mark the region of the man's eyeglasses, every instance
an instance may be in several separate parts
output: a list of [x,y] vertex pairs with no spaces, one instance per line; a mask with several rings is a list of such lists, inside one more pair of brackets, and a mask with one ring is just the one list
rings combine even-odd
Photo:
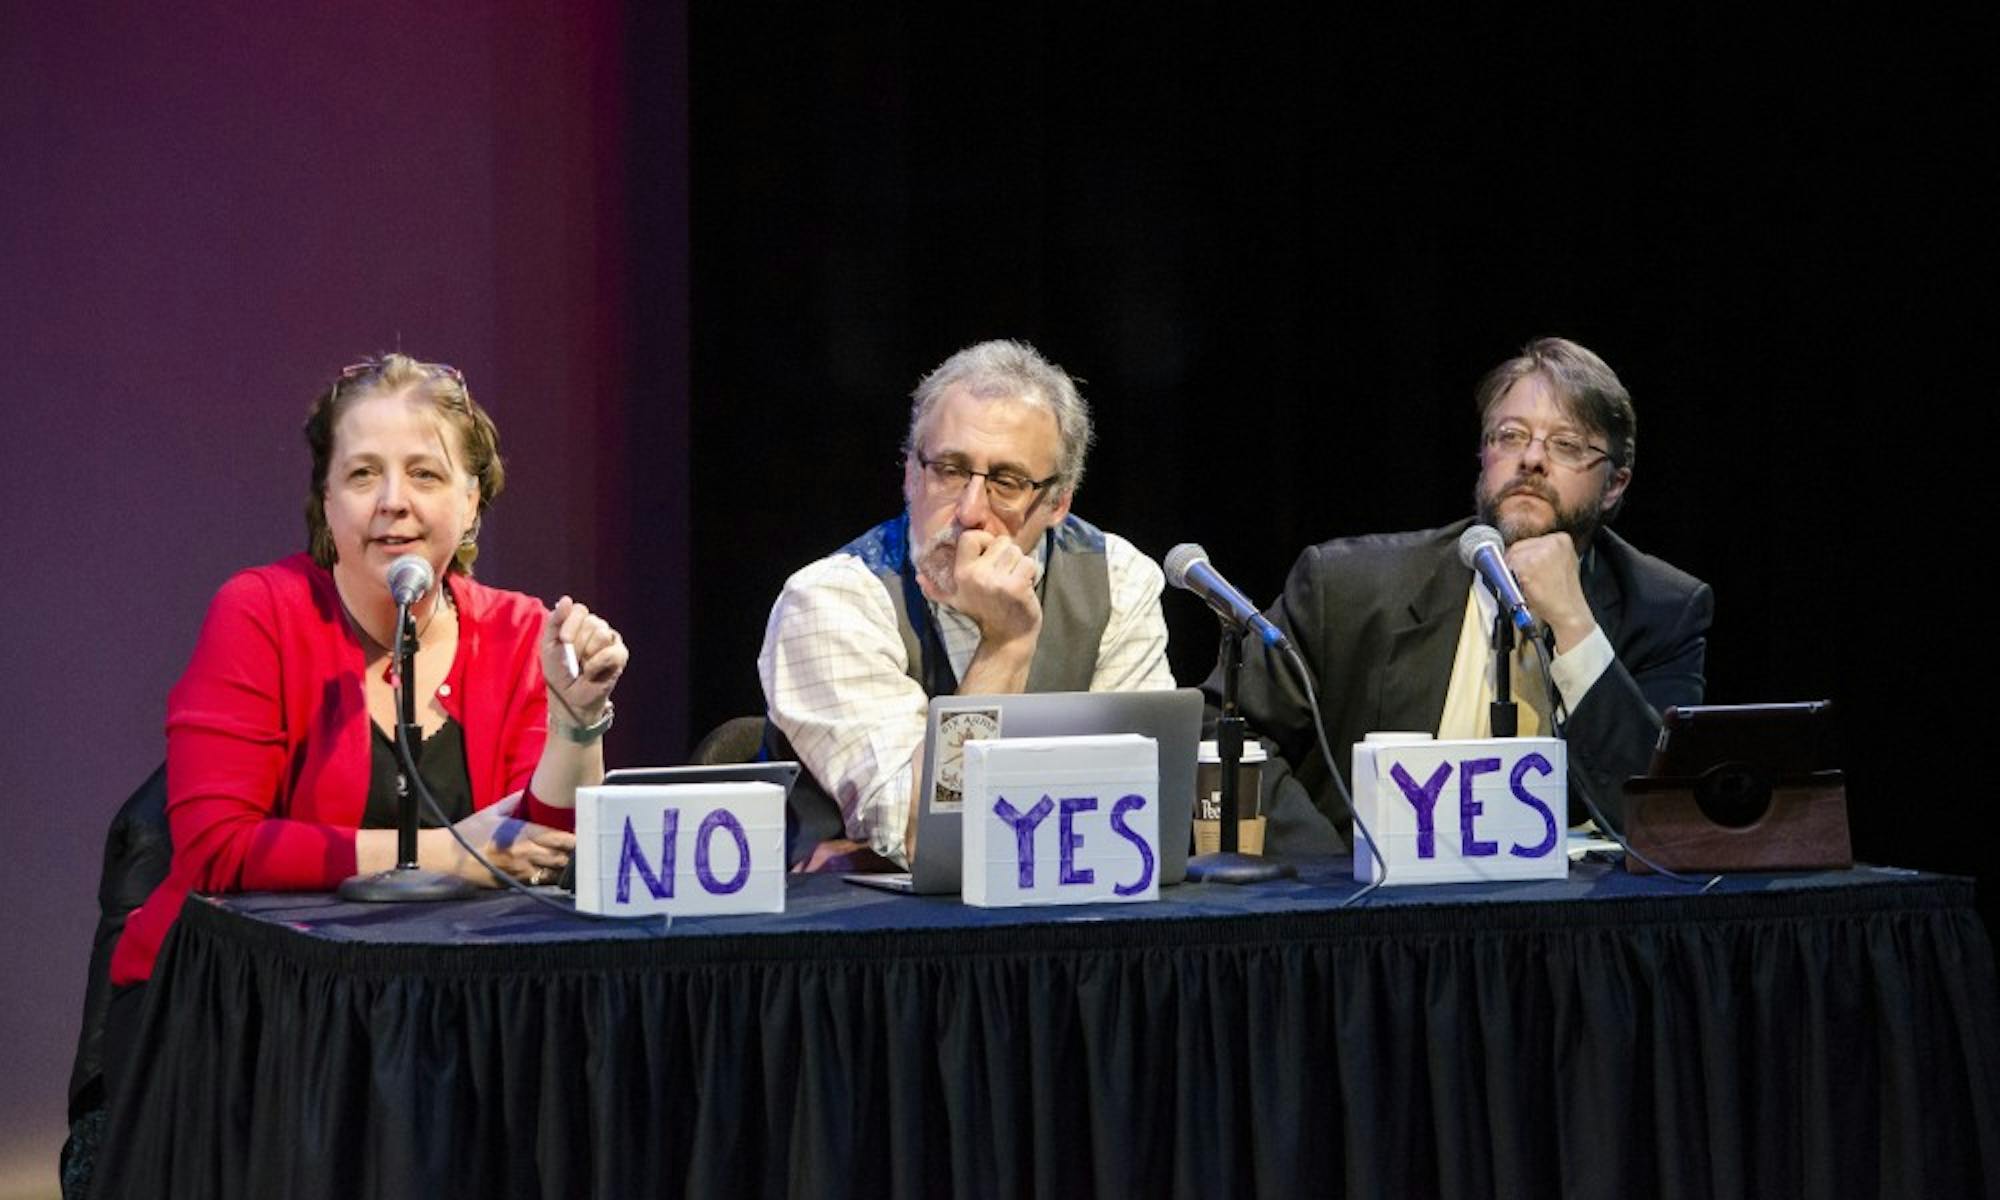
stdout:
[[1514,458],[1523,455],[1535,441],[1541,441],[1550,460],[1568,469],[1579,470],[1595,465],[1599,460],[1611,458],[1608,450],[1591,444],[1578,434],[1563,431],[1537,437],[1525,427],[1507,423],[1488,431],[1483,438],[1485,448],[1503,458]]
[[1043,491],[1061,478],[1059,473],[1038,481],[1012,470],[974,471],[960,462],[947,459],[933,460],[919,454],[917,458],[933,495],[959,497],[974,477],[983,479],[989,505],[996,510],[1011,515],[1027,511]]

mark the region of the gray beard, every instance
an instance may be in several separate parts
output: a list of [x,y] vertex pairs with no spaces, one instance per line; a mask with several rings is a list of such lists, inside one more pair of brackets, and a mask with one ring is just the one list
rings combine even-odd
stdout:
[[958,541],[963,532],[953,523],[948,523],[920,547],[913,547],[910,556],[914,566],[932,585],[933,589],[939,596],[947,599],[955,593],[955,566]]

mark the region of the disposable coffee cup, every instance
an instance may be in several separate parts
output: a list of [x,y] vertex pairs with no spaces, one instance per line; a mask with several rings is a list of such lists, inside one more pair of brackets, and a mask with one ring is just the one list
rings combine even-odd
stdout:
[[[1238,810],[1244,814],[1237,822],[1238,852],[1250,855],[1261,855],[1264,842],[1265,819],[1261,813],[1261,775],[1267,756],[1263,746],[1255,740],[1245,739],[1238,767]],[[1205,740],[1199,747],[1194,829],[1196,854],[1215,853],[1221,849],[1221,769],[1218,742]]]

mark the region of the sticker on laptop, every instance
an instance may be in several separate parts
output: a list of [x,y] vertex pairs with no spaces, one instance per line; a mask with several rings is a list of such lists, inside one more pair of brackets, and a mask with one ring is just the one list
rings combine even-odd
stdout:
[[938,753],[931,808],[932,812],[961,812],[963,808],[963,748],[966,741],[999,738],[1001,734],[1000,710],[996,708],[958,710],[945,714],[939,719]]

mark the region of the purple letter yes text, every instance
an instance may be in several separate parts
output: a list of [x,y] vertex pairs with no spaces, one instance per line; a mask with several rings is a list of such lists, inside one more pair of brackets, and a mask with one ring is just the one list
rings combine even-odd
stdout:
[[1415,809],[1418,825],[1417,850],[1419,858],[1427,859],[1435,857],[1435,830],[1434,809],[1438,796],[1451,771],[1450,763],[1441,763],[1425,784],[1418,785],[1400,762],[1391,765],[1391,776]]
[[1035,852],[1034,837],[1036,828],[1055,808],[1053,800],[1045,794],[1042,799],[1025,813],[1018,811],[1003,797],[996,797],[993,810],[995,815],[1011,827],[1016,835],[1018,885],[1021,890],[1030,890],[1034,885]]
[[1094,882],[1094,872],[1090,867],[1078,868],[1074,865],[1075,853],[1082,845],[1084,838],[1073,830],[1074,814],[1092,812],[1097,809],[1097,797],[1066,797],[1060,801],[1059,832],[1059,884],[1064,885],[1080,884],[1087,885]]

